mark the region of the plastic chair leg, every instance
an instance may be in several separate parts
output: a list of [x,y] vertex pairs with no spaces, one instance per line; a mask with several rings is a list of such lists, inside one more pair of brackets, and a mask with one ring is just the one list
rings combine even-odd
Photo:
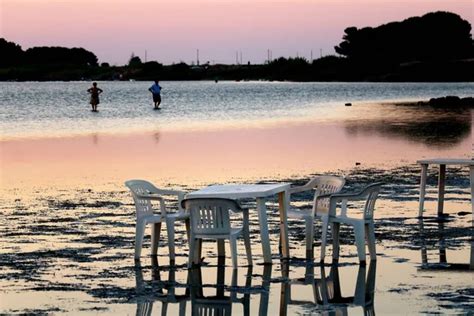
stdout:
[[363,223],[359,223],[355,225],[354,226],[354,232],[356,244],[359,260],[361,262],[365,262],[366,258],[365,243],[365,224]]
[[191,238],[189,241],[189,253],[188,264],[188,268],[191,268],[194,263],[195,255],[195,254],[197,251],[197,241],[195,238]]
[[136,225],[135,247],[135,259],[139,259],[141,255],[141,252],[143,241],[145,230],[146,223],[144,222],[137,222]]
[[151,254],[153,255],[157,255],[157,253],[159,245],[161,230],[161,223],[154,223],[152,226],[151,245]]
[[[253,265],[252,260],[251,248],[250,233],[249,215],[248,210],[243,212],[243,229],[242,233],[243,235],[246,252],[249,267]],[[281,234],[280,235],[280,246],[281,244],[281,239],[282,241]]]
[[320,262],[324,262],[325,256],[326,247],[327,241],[327,234],[329,222],[329,218],[325,217],[323,217],[322,220],[322,228],[321,245]]
[[225,259],[225,240],[223,239],[217,239],[218,256],[219,257],[224,257]]
[[340,245],[340,241],[339,237],[340,231],[340,223],[334,222],[333,222],[331,227],[333,242],[333,255],[332,253],[333,260],[335,260],[339,259]]
[[246,252],[248,264],[250,266],[254,265],[253,264],[252,260],[251,245],[250,237],[248,228],[244,228],[244,232],[243,236],[245,245]]
[[186,233],[188,241],[189,243],[190,237],[190,220],[189,218],[185,220]]
[[237,268],[237,240],[235,237],[231,237],[230,240],[230,248],[231,252],[232,264],[233,268]]
[[175,261],[175,242],[174,223],[174,219],[167,219],[166,223],[167,227],[168,239],[168,243],[169,251],[170,261]]
[[313,247],[314,237],[314,225],[313,218],[305,218],[306,234],[306,254],[308,259],[313,259],[314,255]]
[[372,222],[368,223],[370,224],[366,224],[366,235],[369,251],[370,257],[372,261],[376,260],[377,259],[376,254],[376,243],[375,234],[374,223]]
[[194,260],[195,265],[196,264],[200,264],[201,262],[202,247],[203,239],[196,239],[195,244]]

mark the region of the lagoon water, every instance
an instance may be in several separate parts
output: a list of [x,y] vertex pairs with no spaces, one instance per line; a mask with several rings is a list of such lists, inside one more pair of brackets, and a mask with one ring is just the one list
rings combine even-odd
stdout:
[[[151,95],[147,90],[152,83],[146,82],[99,82],[99,86],[104,90],[99,107],[99,113],[91,113],[86,90],[91,84],[87,82],[16,82],[0,83],[0,128],[3,138],[77,135],[81,134],[108,133],[164,129],[206,128],[210,126],[236,126],[240,128],[248,126],[261,126],[267,123],[279,124],[283,121],[299,120],[338,121],[347,117],[343,104],[348,103],[359,104],[390,101],[421,100],[449,95],[470,96],[474,88],[473,83],[301,83],[279,82],[218,82],[184,81],[186,82],[161,82],[163,103],[161,111],[152,111]],[[357,115],[365,118],[377,115],[376,109],[369,109]]]
[[[259,315],[319,314],[324,315],[390,315],[432,313],[471,313],[474,309],[474,249],[468,171],[461,168],[449,168],[447,172],[446,219],[435,219],[437,171],[429,169],[425,219],[417,219],[419,168],[416,159],[441,156],[471,158],[473,145],[471,111],[400,105],[396,102],[425,100],[448,95],[472,96],[472,83],[298,83],[274,82],[163,82],[163,110],[153,111],[147,82],[98,82],[104,91],[98,113],[91,113],[86,92],[89,82],[26,83],[0,83],[0,268],[0,314],[34,314],[175,315],[181,312],[191,315],[206,307],[224,313]],[[304,261],[304,223],[296,220],[289,220],[290,261],[283,265],[278,257],[279,219],[276,199],[270,199],[268,214],[274,264],[263,266],[255,201],[249,201],[254,267],[246,267],[245,256],[239,256],[239,270],[230,268],[229,248],[225,267],[218,260],[214,243],[204,243],[205,264],[200,269],[186,270],[188,248],[183,224],[177,226],[177,265],[169,266],[165,231],[160,242],[158,261],[150,259],[150,239],[148,230],[140,264],[133,260],[135,218],[133,202],[123,183],[127,179],[144,178],[162,187],[191,191],[215,183],[251,183],[283,181],[301,185],[315,174],[335,174],[347,177],[344,192],[355,192],[368,183],[381,181],[385,184],[375,212],[377,263],[359,267],[351,229],[342,228],[340,264],[322,266],[318,263],[321,224],[316,222],[315,261]],[[310,193],[293,196],[293,207],[311,207],[312,197]],[[176,201],[169,199],[167,205],[176,209]],[[244,254],[243,244],[239,243],[239,254]],[[327,262],[332,250],[329,245]]]

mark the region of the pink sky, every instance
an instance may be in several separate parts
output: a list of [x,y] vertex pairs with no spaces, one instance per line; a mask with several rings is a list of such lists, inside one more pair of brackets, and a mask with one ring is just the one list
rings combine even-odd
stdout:
[[196,49],[200,49],[200,62],[234,63],[236,51],[241,51],[243,62],[261,63],[267,58],[267,49],[271,49],[273,57],[299,55],[309,59],[312,49],[314,58],[319,57],[321,48],[324,55],[334,53],[333,47],[340,43],[345,28],[349,26],[376,26],[384,23],[439,10],[455,12],[473,24],[473,0],[362,0],[358,1],[324,0],[174,0],[165,1],[153,0],[0,0],[0,36],[20,44],[25,49],[34,46],[52,46],[83,47],[95,53],[101,62],[108,62],[112,64],[123,64],[127,62],[132,52],[144,59],[145,49],[149,60],[156,60],[166,64],[182,61],[189,63],[196,60]]

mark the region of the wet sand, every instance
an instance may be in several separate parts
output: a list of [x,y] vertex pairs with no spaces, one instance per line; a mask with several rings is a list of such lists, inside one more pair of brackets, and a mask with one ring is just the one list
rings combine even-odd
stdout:
[[[446,220],[440,221],[435,218],[436,172],[430,169],[426,219],[421,223],[417,218],[419,169],[414,162],[418,159],[432,157],[468,157],[471,149],[470,129],[454,130],[449,147],[442,140],[426,143],[426,133],[412,135],[409,128],[404,130],[386,128],[397,124],[397,120],[386,120],[378,125],[349,121],[337,124],[307,122],[262,128],[179,131],[158,131],[150,133],[8,140],[1,142],[1,259],[0,286],[2,293],[0,312],[12,314],[31,313],[37,314],[90,313],[131,314],[151,308],[157,313],[164,308],[163,302],[173,288],[188,302],[185,309],[190,315],[193,302],[186,296],[192,292],[188,278],[197,276],[185,268],[188,250],[183,225],[177,228],[177,267],[169,267],[165,234],[159,248],[158,265],[149,258],[150,239],[146,236],[141,266],[136,266],[133,259],[134,229],[134,205],[122,182],[131,178],[143,178],[165,187],[193,190],[212,183],[279,181],[301,184],[314,174],[338,174],[347,176],[346,192],[352,192],[371,182],[382,181],[386,184],[376,208],[377,265],[360,269],[350,229],[342,229],[341,263],[336,268],[329,264],[322,270],[319,264],[304,261],[303,223],[291,220],[289,226],[291,259],[288,267],[281,266],[276,254],[270,270],[261,265],[263,259],[258,241],[258,221],[255,212],[251,212],[251,234],[255,264],[252,270],[242,266],[238,270],[237,285],[233,284],[229,257],[224,271],[218,268],[214,243],[204,243],[205,264],[201,269],[204,295],[213,295],[215,290],[247,299],[251,314],[303,313],[322,313],[347,310],[351,313],[373,308],[377,314],[446,313],[465,313],[474,310],[473,272],[468,270],[473,237],[468,175],[465,169],[449,169],[447,175]],[[322,278],[338,275],[342,296],[326,305],[313,298],[312,282],[319,285]],[[272,253],[277,254],[279,218],[274,200],[269,210]],[[304,194],[293,198],[294,204],[302,207],[311,205],[312,196]],[[355,301],[351,297],[363,287],[370,289],[372,282],[376,282],[365,300]],[[234,314],[242,314],[247,305],[235,302],[231,307]],[[169,304],[168,315],[175,315],[179,309],[178,304]],[[315,241],[315,254],[319,255],[319,236]],[[366,275],[366,282],[356,282],[362,274]],[[241,256],[238,263],[245,266],[245,257]],[[239,242],[239,253],[244,254],[243,245]],[[216,277],[223,275],[225,286]],[[310,283],[297,285],[303,279]]]

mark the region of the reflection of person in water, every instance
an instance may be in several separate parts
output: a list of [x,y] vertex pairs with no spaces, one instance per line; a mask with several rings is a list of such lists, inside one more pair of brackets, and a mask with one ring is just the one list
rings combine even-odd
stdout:
[[97,87],[97,83],[95,82],[93,82],[93,86],[86,91],[91,94],[90,101],[91,107],[92,105],[92,110],[93,112],[97,112],[97,105],[100,103],[99,96],[103,91],[103,90]]
[[154,105],[154,109],[159,109],[159,105],[161,104],[161,91],[162,87],[159,85],[159,81],[157,80],[155,80],[155,82],[148,90],[152,93]]

